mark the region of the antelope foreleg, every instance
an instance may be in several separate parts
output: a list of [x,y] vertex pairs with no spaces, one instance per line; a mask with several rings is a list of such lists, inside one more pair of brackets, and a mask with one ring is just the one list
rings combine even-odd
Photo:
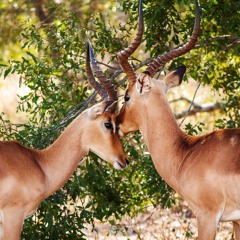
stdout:
[[24,215],[21,209],[15,208],[8,208],[10,209],[5,209],[1,212],[4,214],[1,214],[2,218],[2,230],[1,232],[2,236],[1,240],[20,240],[21,236],[21,233],[24,220]]
[[217,227],[218,223],[217,217],[214,215],[202,215],[197,217],[198,231],[198,240],[215,240]]

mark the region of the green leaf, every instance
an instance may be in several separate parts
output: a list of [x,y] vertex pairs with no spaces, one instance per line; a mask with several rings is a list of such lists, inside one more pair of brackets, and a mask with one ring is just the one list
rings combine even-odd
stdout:
[[35,54],[33,54],[28,51],[26,53],[30,56],[31,56],[33,60],[37,65],[38,59],[33,55]]
[[9,68],[4,71],[4,78],[5,78],[11,73],[12,69],[10,66]]

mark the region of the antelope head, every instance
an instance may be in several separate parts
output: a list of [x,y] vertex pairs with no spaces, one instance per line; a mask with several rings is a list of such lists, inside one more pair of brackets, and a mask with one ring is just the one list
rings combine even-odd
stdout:
[[[116,120],[117,96],[117,92],[114,87],[109,80],[105,78],[103,74],[97,65],[90,42],[88,44],[86,59],[86,70],[87,76],[89,81],[92,86],[101,97],[103,101],[99,103],[88,109],[86,113],[88,120],[88,126],[86,126],[86,133],[84,137],[89,146],[89,150],[90,150],[113,165],[117,169],[122,169],[126,167],[129,163],[127,159],[118,135],[116,128]],[[99,82],[95,80],[94,74],[98,78]],[[93,72],[91,66],[92,64]]]
[[162,81],[154,78],[155,73],[168,62],[190,51],[195,45],[197,41],[200,28],[200,11],[198,3],[198,0],[195,0],[196,10],[196,15],[194,27],[190,40],[186,43],[159,56],[152,60],[145,71],[137,76],[133,68],[127,60],[131,56],[141,43],[144,27],[142,5],[142,0],[140,0],[139,8],[138,33],[131,45],[127,48],[118,53],[118,57],[120,65],[127,75],[129,83],[124,98],[125,102],[119,113],[117,120],[119,131],[119,135],[123,136],[130,132],[139,130],[142,122],[144,117],[144,108],[151,108],[151,104],[158,98],[165,98],[165,93],[171,88],[180,85],[186,69],[186,66],[181,66],[166,75]]

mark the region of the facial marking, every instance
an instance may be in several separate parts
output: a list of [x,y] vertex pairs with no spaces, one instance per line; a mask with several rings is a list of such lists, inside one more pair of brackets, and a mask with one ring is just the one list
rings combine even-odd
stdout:
[[114,119],[113,121],[111,117],[108,118],[108,123],[112,124],[112,128],[113,126],[112,131],[115,135],[116,131],[116,125]]
[[107,121],[108,123],[112,125],[112,127],[111,132],[115,132],[115,127],[112,121],[111,117],[109,117]]

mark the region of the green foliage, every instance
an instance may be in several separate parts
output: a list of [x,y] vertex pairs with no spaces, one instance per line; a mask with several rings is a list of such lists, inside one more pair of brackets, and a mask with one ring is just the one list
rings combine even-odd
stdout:
[[[43,149],[53,142],[60,133],[60,123],[70,110],[75,111],[79,110],[73,107],[85,101],[89,95],[87,82],[81,79],[86,79],[85,72],[85,48],[86,32],[77,16],[73,14],[66,18],[57,19],[54,24],[43,29],[29,22],[21,34],[22,49],[24,54],[20,60],[11,60],[7,66],[3,66],[5,77],[14,72],[21,75],[20,84],[28,85],[29,91],[26,95],[19,97],[19,111],[23,111],[29,114],[29,122],[25,124],[14,125],[2,116],[1,136],[10,139],[16,139],[24,145],[39,149]],[[113,223],[124,215],[135,215],[149,203],[156,205],[160,204],[170,206],[171,202],[171,190],[158,175],[148,154],[143,154],[146,148],[140,140],[140,135],[135,135],[136,147],[126,146],[130,158],[136,159],[131,162],[131,166],[125,171],[120,172],[116,171],[110,166],[99,160],[93,153],[87,158],[86,163],[79,168],[65,186],[47,199],[42,202],[36,214],[25,222],[22,239],[84,239],[83,229],[85,223],[93,224],[94,217],[103,221],[111,219]],[[103,48],[97,50],[104,56],[104,48],[110,47],[115,54],[122,46],[119,39],[119,45],[114,41],[117,28],[108,28],[105,23],[105,18],[96,16],[93,20],[96,27],[93,32],[93,36],[96,40],[96,46],[101,43]]]
[[187,134],[192,135],[192,136],[195,135],[200,134],[198,133],[202,132],[202,128],[204,125],[204,123],[201,123],[201,122],[193,126],[191,123],[189,123],[185,125],[185,129],[183,130],[185,130]]
[[[127,19],[119,20],[117,15],[110,15],[113,8],[120,5],[111,3],[107,13],[100,11],[103,7],[100,3],[98,8],[92,8],[92,16],[82,10],[80,19],[77,11],[70,12],[67,4],[57,6],[50,0],[51,24],[36,24],[37,20],[28,20],[21,24],[22,31],[18,35],[22,47],[20,56],[0,64],[2,75],[6,77],[13,72],[21,75],[20,84],[28,85],[29,91],[26,95],[19,97],[19,104],[18,111],[28,112],[29,120],[24,124],[14,124],[4,118],[4,114],[0,114],[0,137],[6,139],[16,139],[23,144],[39,149],[45,148],[57,138],[65,123],[69,123],[71,119],[83,110],[85,102],[93,91],[87,87],[85,72],[85,62],[86,38],[90,38],[95,50],[97,58],[115,60],[117,52],[128,44],[130,38],[137,26],[138,8],[138,0],[131,1],[121,0],[121,9],[127,14]],[[125,139],[124,145],[131,161],[130,167],[123,171],[115,171],[112,167],[98,159],[94,154],[90,154],[77,170],[64,187],[42,202],[36,214],[25,222],[22,239],[84,239],[83,229],[85,223],[94,224],[94,218],[114,223],[126,214],[133,216],[144,209],[146,204],[161,205],[168,208],[174,201],[171,190],[160,177],[156,171],[139,133]],[[188,75],[206,84],[211,84],[215,90],[221,92],[224,105],[222,110],[224,117],[216,121],[216,128],[240,127],[239,105],[240,99],[239,60],[239,30],[238,26],[240,21],[239,7],[240,3],[226,1],[223,8],[221,1],[201,1],[202,15],[202,32],[197,48],[190,53],[173,61],[168,68],[173,68],[181,63],[188,66]],[[146,47],[144,55],[154,57],[175,46],[186,41],[191,33],[194,17],[194,8],[193,1],[185,0],[172,1],[146,0],[144,4],[145,34],[143,43]],[[187,124],[185,131],[192,135],[202,132],[202,122],[194,126]],[[68,5],[73,6],[79,5],[81,1],[70,1]],[[145,59],[132,59],[134,66]],[[120,83],[122,79],[118,77],[112,80]],[[110,72],[106,71],[106,76],[112,76]],[[44,6],[48,6],[47,1]]]
[[85,46],[85,32],[81,30],[79,18],[73,15],[71,19],[67,18],[60,21],[56,24],[50,27],[46,41],[46,33],[32,24],[26,29],[22,35],[22,42],[25,55],[20,61],[12,60],[9,67],[5,70],[4,77],[11,73],[17,73],[22,75],[20,83],[28,86],[30,91],[27,95],[20,97],[20,101],[19,110],[32,114],[31,121],[46,121],[46,117],[49,122],[56,123],[53,121],[63,118],[67,113],[69,107],[83,101],[86,97],[87,85],[83,84],[79,85],[78,82],[82,75],[84,64],[84,58],[80,55],[84,53],[84,48],[78,48],[82,45]]

